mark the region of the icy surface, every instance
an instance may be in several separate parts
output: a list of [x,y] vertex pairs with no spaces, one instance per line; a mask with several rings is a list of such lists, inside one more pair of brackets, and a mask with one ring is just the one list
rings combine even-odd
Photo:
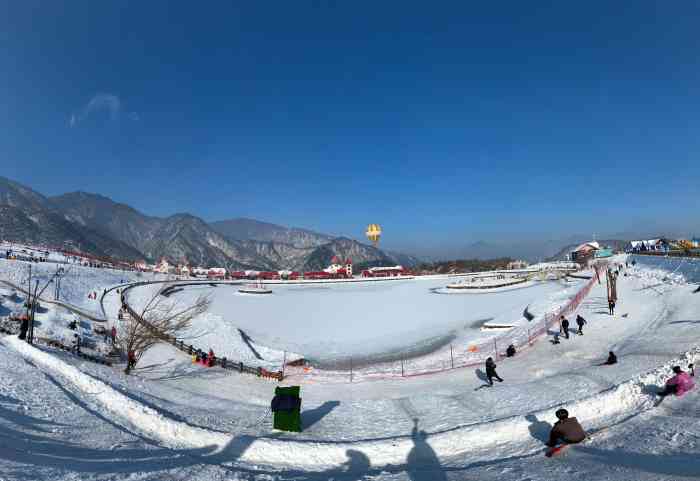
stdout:
[[[205,294],[212,298],[211,311],[196,321],[190,334],[223,355],[234,356],[229,346],[236,344],[240,329],[260,344],[277,349],[300,353],[309,359],[321,362],[350,356],[368,359],[383,353],[408,351],[418,345],[417,351],[426,351],[452,341],[466,347],[466,342],[495,335],[479,330],[485,321],[513,324],[527,321],[522,317],[525,308],[541,312],[571,296],[582,283],[578,281],[566,282],[559,281],[539,282],[520,288],[481,294],[443,295],[439,291],[449,282],[445,279],[430,280],[406,280],[402,282],[338,284],[306,286],[272,286],[274,294],[262,296],[238,294],[236,286],[187,287],[171,296],[189,303],[198,295]],[[138,296],[138,289],[129,296]]]

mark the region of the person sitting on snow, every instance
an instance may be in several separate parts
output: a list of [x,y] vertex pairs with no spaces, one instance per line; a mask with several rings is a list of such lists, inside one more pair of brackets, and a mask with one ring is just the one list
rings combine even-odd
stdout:
[[617,358],[613,351],[609,351],[609,355],[604,365],[612,365],[617,363]]
[[565,409],[558,409],[555,414],[558,419],[551,430],[547,446],[554,447],[561,443],[570,444],[574,444],[583,441],[586,437],[586,433],[575,417],[569,419],[569,412]]
[[506,357],[514,357],[516,353],[516,349],[514,345],[512,344],[508,346],[506,350]]
[[685,372],[678,366],[674,366],[672,369],[675,375],[667,381],[664,390],[658,394],[661,396],[666,396],[670,394],[674,394],[677,396],[681,396],[693,388],[695,384],[693,379],[689,374]]

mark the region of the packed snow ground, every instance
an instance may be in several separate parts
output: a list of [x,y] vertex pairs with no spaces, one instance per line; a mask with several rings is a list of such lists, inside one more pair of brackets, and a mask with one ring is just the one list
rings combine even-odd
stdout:
[[[699,344],[700,301],[694,287],[670,276],[668,270],[651,270],[638,266],[620,278],[618,316],[607,316],[604,286],[596,287],[579,312],[589,321],[584,333],[555,346],[543,340],[530,349],[498,364],[505,383],[483,389],[479,371],[461,370],[420,378],[373,382],[302,385],[304,432],[296,435],[273,432],[266,412],[275,384],[250,377],[194,366],[182,355],[163,345],[149,354],[135,376],[125,376],[110,368],[84,363],[65,353],[37,352],[15,340],[0,340],[0,432],[0,473],[9,479],[344,479],[438,480],[445,479],[525,480],[616,479],[652,480],[698,479],[700,448],[696,390],[682,399],[671,398],[655,409],[650,385],[663,383],[672,361]],[[565,457],[553,460],[543,459],[541,445],[556,408],[564,404],[589,430],[612,426],[594,437],[590,443],[571,449]],[[617,366],[597,366],[612,347],[621,361]],[[682,363],[695,359],[693,351]]]

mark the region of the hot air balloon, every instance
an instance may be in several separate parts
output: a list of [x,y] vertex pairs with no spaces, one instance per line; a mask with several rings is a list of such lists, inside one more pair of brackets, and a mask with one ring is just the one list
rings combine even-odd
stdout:
[[378,224],[371,224],[367,226],[366,236],[373,244],[376,249],[377,246],[382,233],[381,228]]

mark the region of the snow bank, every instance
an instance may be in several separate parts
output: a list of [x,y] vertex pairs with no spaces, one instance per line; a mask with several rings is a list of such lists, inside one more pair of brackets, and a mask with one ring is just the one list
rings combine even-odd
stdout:
[[636,377],[615,387],[580,400],[528,414],[510,417],[491,422],[459,426],[432,434],[422,433],[417,425],[412,433],[396,437],[370,441],[344,442],[322,442],[237,436],[195,427],[169,418],[118,392],[109,386],[51,355],[12,337],[5,338],[5,342],[35,364],[52,371],[70,382],[87,397],[123,422],[168,447],[217,448],[217,452],[225,453],[228,448],[242,451],[237,462],[250,465],[319,470],[339,467],[347,462],[347,451],[351,449],[363,452],[374,467],[403,466],[409,454],[419,443],[428,443],[443,461],[458,455],[466,462],[499,460],[510,456],[525,456],[537,454],[542,450],[541,442],[533,437],[531,431],[535,422],[553,422],[555,408],[566,407],[590,431],[597,431],[653,407],[656,397],[651,386],[661,386],[670,374],[670,365],[691,363],[699,353],[697,349],[653,371]]

